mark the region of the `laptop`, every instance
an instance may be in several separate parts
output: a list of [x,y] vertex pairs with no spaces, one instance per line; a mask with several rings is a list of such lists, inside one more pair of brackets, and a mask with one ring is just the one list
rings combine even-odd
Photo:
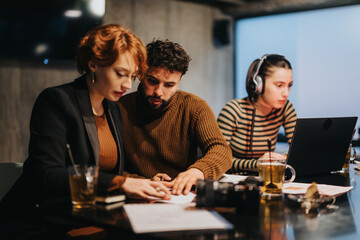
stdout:
[[352,138],[355,125],[357,121],[357,117],[331,117],[329,118],[299,118],[296,123],[295,129],[287,158],[287,164],[291,165],[296,170],[296,179],[306,176],[328,174],[334,171],[341,170]]

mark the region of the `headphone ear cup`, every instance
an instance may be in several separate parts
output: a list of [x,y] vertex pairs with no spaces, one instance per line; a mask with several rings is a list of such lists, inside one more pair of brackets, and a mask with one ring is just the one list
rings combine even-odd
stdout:
[[249,95],[251,95],[255,93],[256,91],[256,84],[253,77],[251,77],[250,81],[248,83],[248,87]]
[[261,76],[259,75],[257,75],[254,79],[255,88],[254,93],[258,95],[262,93],[263,87],[263,80]]

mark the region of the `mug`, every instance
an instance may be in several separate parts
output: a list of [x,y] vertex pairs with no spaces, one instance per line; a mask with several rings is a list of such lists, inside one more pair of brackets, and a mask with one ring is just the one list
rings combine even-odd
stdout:
[[[264,180],[264,184],[261,188],[261,192],[262,196],[269,198],[277,198],[282,197],[283,189],[283,183],[292,182],[295,180],[296,174],[294,168],[286,164],[286,159],[272,159],[266,158],[264,159],[259,159],[258,162],[259,176]],[[290,180],[285,180],[285,170],[286,168],[290,169],[292,175]]]

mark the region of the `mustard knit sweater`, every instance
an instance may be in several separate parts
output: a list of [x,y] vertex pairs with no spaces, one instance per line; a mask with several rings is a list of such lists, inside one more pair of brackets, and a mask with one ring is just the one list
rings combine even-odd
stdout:
[[[118,103],[120,108],[124,134],[124,145],[127,158],[125,165],[125,170],[130,173],[134,173],[149,178],[153,177],[156,173],[166,173],[173,179],[181,172],[185,171],[190,168],[195,168],[199,169],[203,172],[206,179],[217,179],[231,167],[232,157],[231,151],[222,134],[217,124],[215,116],[208,104],[200,98],[192,94],[181,91],[177,91],[168,105],[164,108],[160,110],[154,110],[150,108],[143,94],[141,83],[137,92],[129,94],[121,98]],[[198,146],[203,155],[198,156]]]

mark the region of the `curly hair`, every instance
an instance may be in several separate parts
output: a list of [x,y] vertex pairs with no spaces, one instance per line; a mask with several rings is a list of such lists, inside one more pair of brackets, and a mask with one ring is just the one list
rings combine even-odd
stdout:
[[149,68],[164,68],[168,70],[172,73],[175,72],[180,72],[183,76],[187,72],[189,64],[191,59],[184,49],[177,43],[172,42],[168,40],[163,41],[161,40],[153,40],[151,43],[147,44],[147,63]]
[[91,72],[90,71],[87,63],[91,60],[102,67],[111,66],[116,61],[119,55],[129,51],[133,57],[138,68],[138,76],[139,78],[143,77],[148,68],[146,64],[147,58],[146,49],[141,40],[128,30],[120,25],[116,24],[108,24],[96,27],[89,31],[82,39],[78,47],[77,62],[77,69],[80,74]]

